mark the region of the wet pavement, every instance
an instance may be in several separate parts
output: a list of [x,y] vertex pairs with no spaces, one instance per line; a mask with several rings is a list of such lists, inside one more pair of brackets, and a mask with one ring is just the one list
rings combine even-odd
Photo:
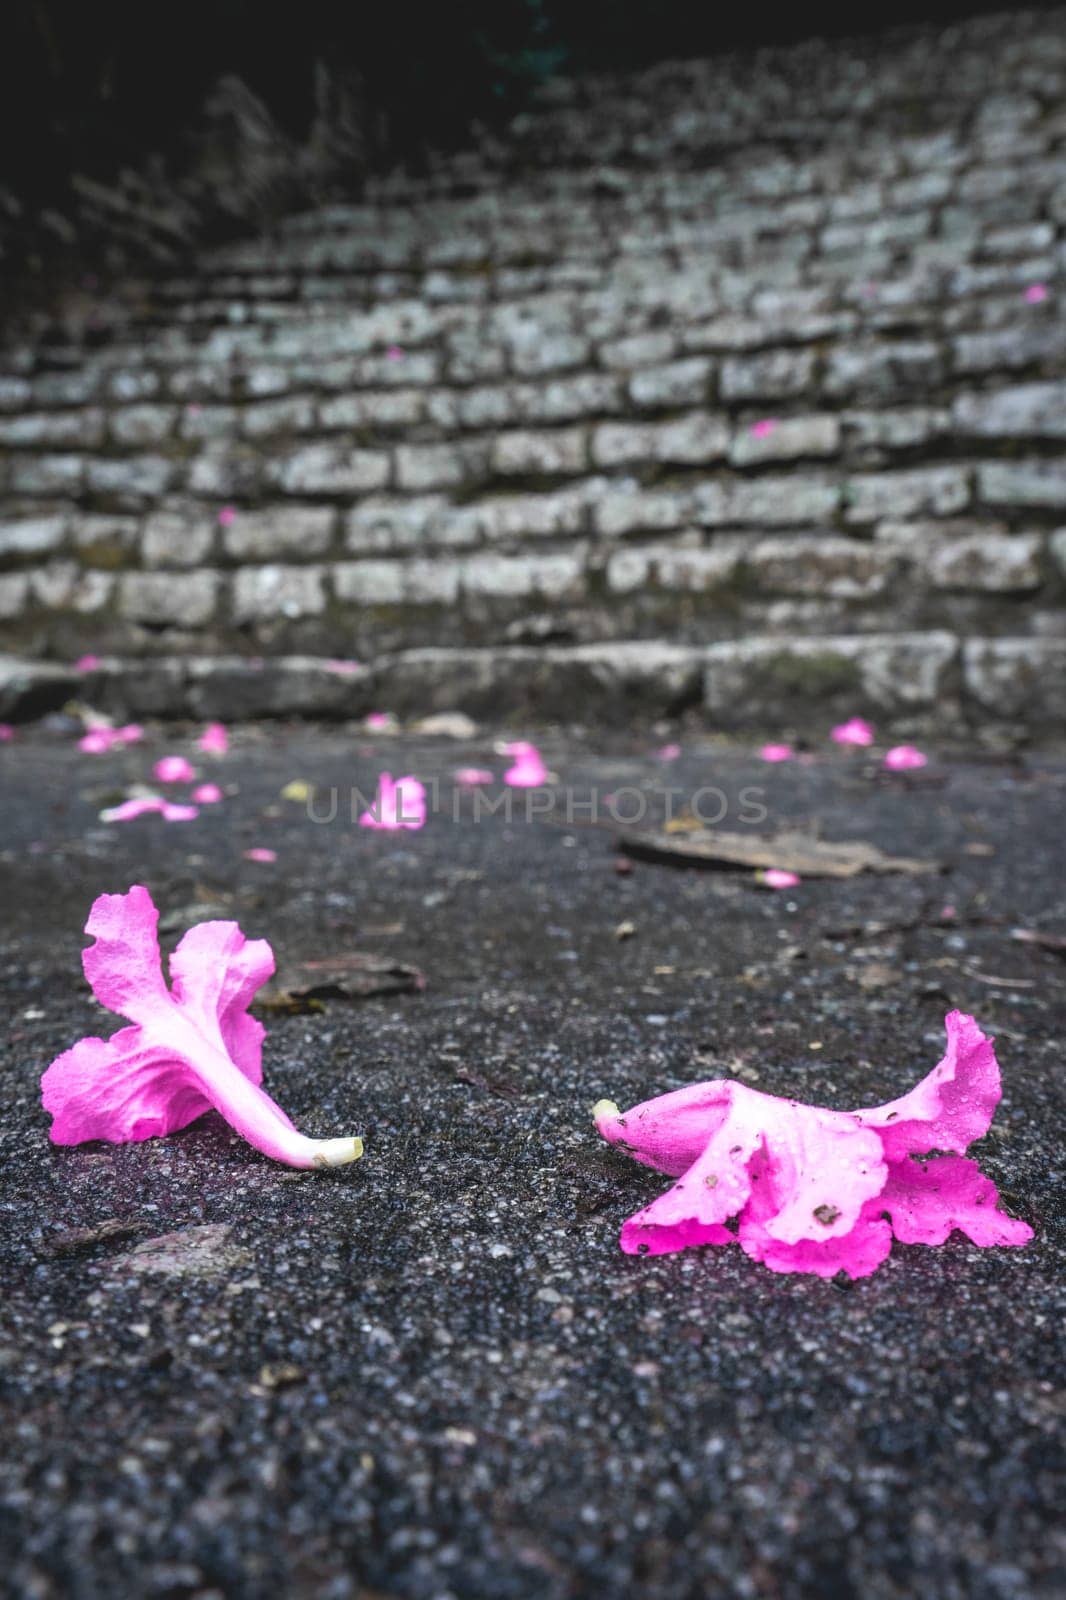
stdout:
[[[469,794],[453,803],[456,766],[504,766],[489,736],[472,741],[371,738],[358,730],[241,729],[227,758],[200,768],[231,793],[191,824],[97,819],[161,754],[195,747],[173,731],[104,758],[79,754],[68,735],[46,727],[1,747],[0,1594],[94,1597],[565,1600],[567,1596],[1013,1599],[1061,1594],[1066,1562],[1056,1525],[1062,1494],[1062,953],[1017,941],[1015,928],[1066,935],[1062,822],[1066,759],[935,756],[929,767],[887,777],[866,752],[821,754],[813,764],[768,767],[747,748],[689,737],[679,760],[658,762],[652,738],[539,740],[559,781],[552,815],[475,818]],[[844,1107],[892,1099],[940,1056],[944,1012],[970,1010],[997,1037],[1005,1099],[976,1151],[1009,1207],[1037,1230],[1025,1251],[898,1246],[871,1279],[851,1283],[772,1274],[734,1249],[625,1258],[620,1222],[665,1185],[595,1135],[589,1112],[603,1095],[625,1104],[705,1076]],[[295,1174],[262,1159],[212,1114],[168,1141],[54,1149],[39,1105],[39,1073],[61,1048],[113,1025],[92,1003],[78,964],[92,898],[142,881],[151,888],[172,939],[191,916],[231,915],[285,960],[322,959],[355,950],[414,965],[426,975],[420,991],[268,1018],[264,1080],[299,1126],[313,1135],[362,1133],[367,1153],[353,1168]],[[935,874],[808,882],[779,894],[758,888],[751,874],[620,865],[611,825],[594,825],[589,795],[631,817],[677,815],[700,789],[723,827],[784,822],[935,859]],[[440,778],[439,804],[421,833],[383,834],[352,826],[351,788],[371,791],[379,771]],[[295,779],[315,786],[309,803],[280,792]]]

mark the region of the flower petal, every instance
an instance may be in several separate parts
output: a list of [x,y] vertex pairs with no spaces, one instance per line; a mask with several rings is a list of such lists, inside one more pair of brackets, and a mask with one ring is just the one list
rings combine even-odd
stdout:
[[892,1231],[902,1243],[943,1244],[952,1230],[957,1228],[978,1246],[1023,1246],[1034,1236],[1030,1225],[999,1210],[997,1188],[973,1160],[954,1155],[934,1158],[923,1166],[914,1161],[903,1161],[890,1164],[888,1180],[876,1206],[890,1213]]
[[1001,1096],[1000,1072],[993,1045],[972,1017],[957,1010],[946,1015],[947,1048],[941,1062],[911,1091],[891,1103],[854,1112],[856,1119],[879,1133],[887,1160],[896,1162],[910,1155],[940,1150],[963,1154],[971,1143],[987,1132]]

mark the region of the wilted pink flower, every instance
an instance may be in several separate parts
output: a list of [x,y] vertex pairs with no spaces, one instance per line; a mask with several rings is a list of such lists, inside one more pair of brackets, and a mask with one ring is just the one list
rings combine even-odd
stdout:
[[425,787],[417,778],[407,775],[395,780],[387,772],[381,774],[374,804],[359,817],[360,826],[392,831],[400,829],[417,830],[424,826],[426,819]]
[[202,784],[193,789],[191,799],[198,804],[213,804],[221,802],[224,798],[223,792],[219,786],[211,782]]
[[373,731],[391,731],[398,725],[392,713],[384,712],[370,712],[363,721],[366,728]]
[[514,787],[538,787],[549,781],[549,774],[538,749],[527,741],[516,741],[503,746],[503,753],[514,757],[514,763],[503,775],[503,782]]
[[456,770],[453,775],[455,783],[465,787],[474,787],[488,784],[494,782],[494,773],[489,769],[473,767],[465,767]]
[[[996,1188],[963,1153],[989,1126],[1001,1093],[999,1069],[992,1044],[971,1018],[955,1010],[946,1017],[947,1050],[940,1064],[908,1094],[881,1107],[841,1113],[767,1095],[729,1079],[700,1083],[653,1099],[622,1115],[611,1102],[600,1102],[593,1112],[598,1132],[637,1160],[678,1178],[675,1186],[623,1224],[621,1246],[628,1253],[665,1253],[700,1244],[739,1244],[748,1255],[779,1272],[799,1271],[829,1277],[842,1270],[855,1279],[872,1273],[888,1255],[893,1235],[906,1243],[941,1244],[956,1227],[978,1245],[1024,1245],[1033,1235],[1028,1225],[998,1210]],[[733,1216],[740,1220],[735,1234],[724,1225]],[[944,1151],[920,1164],[911,1158]]]
[[267,847],[252,847],[243,852],[244,858],[250,861],[267,864],[277,861],[277,852]]
[[838,744],[862,746],[869,746],[874,742],[874,727],[866,720],[858,717],[854,717],[833,728],[830,735],[831,739]]
[[226,528],[230,527],[236,519],[237,514],[236,508],[231,505],[224,505],[218,512],[217,519],[219,526]]
[[681,754],[682,747],[677,743],[669,743],[664,745],[654,752],[656,759],[665,762],[669,762],[678,758]]
[[221,722],[212,722],[206,726],[197,741],[198,748],[205,753],[223,755],[228,752],[229,744],[228,732]]
[[100,659],[97,655],[91,654],[84,654],[75,661],[73,670],[80,674],[86,674],[95,671],[100,665]]
[[1031,304],[1038,304],[1046,301],[1049,295],[1049,291],[1046,285],[1042,283],[1033,283],[1024,290],[1024,299]]
[[153,768],[154,775],[162,783],[185,783],[195,781],[196,771],[186,758],[179,756],[166,756],[157,761]]
[[362,671],[362,664],[356,660],[335,658],[326,660],[324,664],[327,671],[339,676],[353,676]]
[[246,940],[235,921],[205,922],[188,930],[169,959],[171,986],[163,979],[157,936],[158,913],[146,888],[134,885],[125,895],[102,895],[94,902],[85,930],[97,941],[83,952],[83,971],[97,1000],[132,1023],[105,1040],[86,1036],[52,1062],[42,1077],[42,1102],[53,1118],[51,1140],[67,1146],[91,1140],[134,1142],[180,1130],[213,1107],[252,1145],[274,1159],[302,1168],[342,1166],[363,1153],[359,1138],[317,1140],[304,1137],[261,1087],[263,1026],[246,1011],[256,991],[274,972],[274,957],[268,942]]
[[159,814],[167,822],[193,821],[199,814],[198,806],[172,802],[160,796],[149,795],[135,797],[101,813],[101,820],[107,823],[119,823],[134,820],[145,814]]
[[781,890],[798,886],[802,880],[796,873],[783,869],[770,868],[762,871],[757,875],[760,882],[767,887],[776,890]]
[[928,757],[913,746],[901,745],[892,748],[885,753],[883,765],[888,769],[895,771],[903,771],[924,767],[927,763]]
[[762,439],[770,436],[778,426],[777,418],[763,418],[752,424],[749,430],[750,435],[757,439]]
[[12,725],[5,723],[0,723],[0,743],[9,742],[15,737],[15,731]]
[[795,752],[791,745],[782,743],[771,743],[763,746],[759,752],[761,759],[767,762],[774,763],[788,762],[794,758]]

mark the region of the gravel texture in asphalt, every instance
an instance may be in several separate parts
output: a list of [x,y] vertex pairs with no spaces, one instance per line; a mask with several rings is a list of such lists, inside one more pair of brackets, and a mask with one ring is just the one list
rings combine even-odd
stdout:
[[[190,738],[154,730],[148,742],[104,757],[79,754],[60,724],[26,730],[1,750],[0,1593],[49,1599],[328,1596],[328,1600],[568,1600],[569,1597],[1018,1600],[1061,1593],[1062,952],[1017,940],[1065,933],[1062,827],[1066,762],[1052,752],[1004,761],[936,754],[920,772],[887,776],[869,752],[820,751],[811,765],[761,763],[750,749],[691,738],[676,761],[652,755],[652,741],[545,735],[554,816],[453,811],[453,768],[472,764],[503,770],[491,742],[375,738],[359,731],[248,727],[229,755],[198,766],[228,792],[194,822],[104,825],[97,814]],[[1005,1092],[991,1133],[973,1153],[1037,1234],[1026,1250],[978,1250],[957,1233],[940,1249],[896,1246],[887,1264],[866,1281],[773,1275],[734,1248],[626,1258],[617,1248],[622,1219],[662,1189],[665,1181],[606,1147],[589,1108],[606,1095],[623,1105],[700,1078],[733,1076],[767,1091],[844,1108],[892,1099],[940,1057],[945,1011],[968,1010],[997,1038]],[[172,941],[200,916],[231,915],[286,960],[323,959],[356,950],[412,964],[426,974],[423,991],[270,1013],[265,1085],[306,1132],[367,1140],[364,1160],[337,1172],[299,1173],[268,1163],[212,1114],[164,1142],[57,1149],[48,1143],[40,1071],[63,1047],[119,1024],[95,1007],[81,974],[82,928],[93,897],[149,885]],[[572,802],[682,812],[698,790],[726,827],[746,828],[741,807],[901,855],[936,857],[946,871],[804,882],[777,894],[745,873],[680,870],[619,859],[611,829]],[[421,833],[378,833],[351,825],[348,791],[371,788],[381,769],[440,777],[440,804]],[[315,785],[315,822],[305,800],[282,797],[294,779]],[[253,847],[276,851],[273,863],[245,859]]]

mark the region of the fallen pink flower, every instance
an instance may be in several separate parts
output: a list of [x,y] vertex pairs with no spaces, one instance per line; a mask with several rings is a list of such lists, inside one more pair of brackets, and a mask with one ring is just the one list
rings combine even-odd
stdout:
[[228,733],[224,725],[219,722],[212,722],[206,726],[196,742],[198,747],[203,753],[223,755],[227,753],[229,748],[229,740]]
[[[592,1112],[599,1133],[642,1163],[678,1178],[674,1186],[623,1224],[621,1246],[626,1253],[661,1254],[703,1244],[738,1244],[745,1253],[777,1272],[805,1272],[828,1278],[841,1270],[854,1278],[870,1275],[889,1254],[893,1235],[906,1243],[941,1244],[956,1227],[978,1246],[1026,1244],[1033,1229],[999,1210],[996,1188],[963,1152],[987,1131],[1001,1094],[999,1069],[992,1043],[971,1017],[955,1011],[946,1016],[947,1050],[941,1062],[908,1094],[883,1106],[842,1113],[764,1094],[730,1079],[701,1083],[660,1096],[621,1114],[612,1102],[601,1101]],[[738,1217],[735,1234],[725,1223]]]
[[144,729],[138,724],[129,724],[118,728],[102,725],[92,728],[78,741],[79,749],[87,753],[107,753],[113,748],[139,742],[144,736]]
[[489,769],[473,767],[465,767],[456,770],[453,775],[455,782],[461,786],[472,787],[486,785],[494,781],[494,773]]
[[758,881],[765,886],[775,890],[781,890],[798,886],[802,880],[796,873],[783,869],[770,868],[764,870],[757,874]]
[[503,745],[503,753],[514,757],[514,763],[503,775],[503,783],[515,787],[539,787],[549,781],[549,773],[537,748],[528,742],[522,740]]
[[883,764],[887,770],[902,771],[916,769],[926,766],[928,759],[925,754],[912,746],[903,745],[890,748],[885,754]]
[[277,852],[267,847],[252,847],[243,852],[244,858],[253,862],[270,864],[277,861]]
[[356,1160],[363,1152],[359,1138],[307,1139],[260,1086],[263,1027],[247,1010],[253,996],[274,971],[274,956],[266,940],[247,941],[235,922],[204,922],[187,931],[169,960],[170,988],[162,974],[157,934],[158,913],[146,888],[134,885],[125,895],[102,895],[94,902],[85,930],[97,941],[83,952],[84,973],[97,1000],[132,1023],[107,1039],[85,1037],[51,1063],[42,1077],[42,1103],[53,1119],[50,1137],[55,1144],[72,1145],[89,1141],[134,1142],[175,1132],[213,1108],[247,1141],[266,1155],[295,1167],[334,1167]]
[[665,762],[669,762],[676,759],[681,755],[682,747],[677,743],[669,743],[664,745],[654,752],[656,759]]
[[237,514],[236,508],[231,505],[225,505],[219,510],[217,518],[219,526],[226,528],[230,527],[236,519]]
[[74,662],[73,670],[80,674],[86,674],[95,671],[100,665],[100,658],[93,654],[84,654]]
[[795,751],[791,745],[782,743],[771,743],[763,746],[759,753],[762,760],[772,763],[786,762],[794,759]]
[[868,746],[872,744],[875,736],[873,726],[863,718],[854,717],[832,729],[830,736],[833,741],[839,744],[861,746]]
[[385,712],[371,712],[364,718],[364,725],[368,730],[379,731],[390,731],[396,728],[397,721],[393,714]]
[[160,796],[137,796],[101,813],[101,820],[107,823],[127,822],[147,814],[159,814],[167,823],[193,820],[199,815],[198,806],[172,802]]
[[15,738],[15,731],[12,725],[5,723],[0,723],[0,743],[9,742]]
[[222,789],[214,783],[199,784],[192,792],[191,799],[198,804],[215,804],[221,802],[224,797]]
[[359,819],[360,826],[391,831],[402,829],[413,830],[422,829],[426,820],[425,786],[415,777],[409,775],[393,780],[388,772],[381,774],[373,807],[363,812]]
[[778,426],[777,418],[763,418],[752,424],[749,430],[750,435],[757,439],[762,439],[770,436]]
[[168,756],[160,758],[153,767],[154,776],[162,783],[185,783],[195,781],[196,771],[188,760],[181,756]]
[[1025,300],[1031,304],[1037,304],[1045,302],[1049,295],[1048,287],[1042,283],[1033,283],[1027,287],[1024,293]]
[[395,361],[404,359],[405,355],[403,348],[397,345],[391,345],[387,347],[385,354],[388,360]]
[[357,675],[362,669],[362,664],[356,660],[335,658],[326,660],[325,665],[326,670],[336,675],[345,677]]

